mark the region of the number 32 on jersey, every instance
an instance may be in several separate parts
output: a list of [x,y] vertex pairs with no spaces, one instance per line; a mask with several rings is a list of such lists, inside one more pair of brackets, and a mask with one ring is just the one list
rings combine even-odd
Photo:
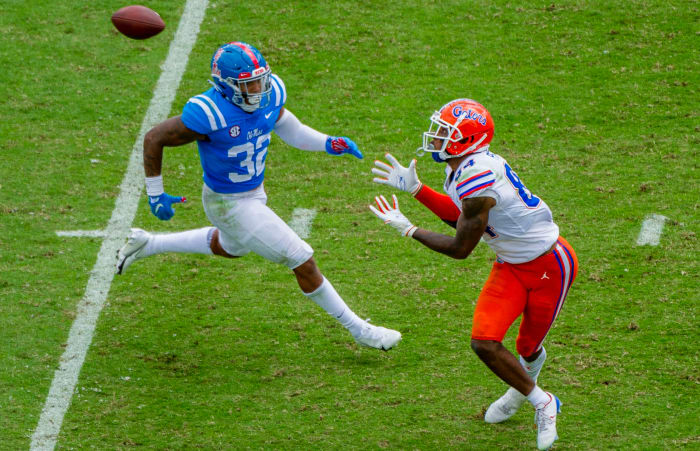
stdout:
[[[241,172],[229,172],[229,178],[232,182],[236,183],[248,181],[255,176],[259,176],[264,170],[265,157],[270,139],[270,134],[268,133],[258,137],[255,143],[249,141],[244,144],[231,147],[228,151],[228,157],[240,160],[240,164]],[[237,157],[244,152],[245,154],[243,160]]]

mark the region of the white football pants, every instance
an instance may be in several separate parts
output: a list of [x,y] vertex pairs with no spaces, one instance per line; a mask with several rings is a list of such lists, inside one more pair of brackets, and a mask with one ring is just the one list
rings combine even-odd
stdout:
[[291,269],[298,267],[312,257],[313,249],[292,230],[276,213],[266,206],[267,197],[262,184],[253,190],[241,193],[221,194],[213,191],[204,183],[202,194],[202,201],[206,215],[213,225],[219,229],[219,241],[224,250],[232,256],[241,256],[253,252],[272,262],[284,264]]

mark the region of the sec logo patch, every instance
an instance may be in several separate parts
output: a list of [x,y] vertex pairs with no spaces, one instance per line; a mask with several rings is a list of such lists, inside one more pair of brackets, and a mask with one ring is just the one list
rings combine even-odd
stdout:
[[232,138],[238,137],[240,134],[241,130],[240,126],[236,125],[235,125],[230,128],[229,133]]

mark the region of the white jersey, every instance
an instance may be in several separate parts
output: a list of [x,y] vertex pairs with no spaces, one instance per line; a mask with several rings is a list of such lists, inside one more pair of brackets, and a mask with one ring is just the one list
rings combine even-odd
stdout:
[[509,263],[523,263],[533,260],[542,254],[554,244],[559,236],[559,227],[554,223],[551,211],[545,202],[531,193],[504,159],[485,148],[465,159],[454,174],[449,165],[446,166],[446,178],[444,189],[461,211],[462,199],[473,197],[493,197],[497,203],[489,212],[488,225],[482,237],[494,251],[500,259]]

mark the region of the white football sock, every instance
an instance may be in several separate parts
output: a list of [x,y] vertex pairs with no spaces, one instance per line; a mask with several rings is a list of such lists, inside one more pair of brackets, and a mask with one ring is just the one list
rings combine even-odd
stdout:
[[198,229],[190,230],[182,232],[163,234],[152,234],[148,242],[142,252],[143,257],[166,252],[190,253],[207,254],[213,254],[210,245],[215,227],[205,227]]
[[533,362],[528,362],[520,355],[520,362],[523,367],[534,382],[536,383],[541,370],[546,359],[546,351],[544,347],[541,347],[542,351],[539,356]]
[[534,389],[527,396],[528,401],[533,405],[536,409],[541,407],[550,402],[551,398],[548,394],[536,385],[535,385]]
[[321,307],[329,314],[335,318],[355,337],[359,335],[364,321],[357,316],[346,304],[336,291],[330,282],[324,276],[322,284],[317,289],[310,293],[303,293]]

